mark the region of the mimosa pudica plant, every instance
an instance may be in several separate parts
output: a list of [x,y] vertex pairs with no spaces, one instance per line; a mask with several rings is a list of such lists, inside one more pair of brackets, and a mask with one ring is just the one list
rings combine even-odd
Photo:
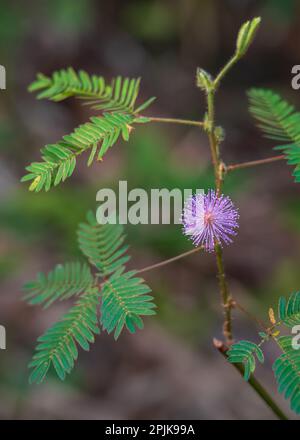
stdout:
[[[280,297],[277,312],[269,308],[269,326],[252,317],[260,328],[257,342],[243,340],[235,342],[232,325],[232,312],[238,310],[251,317],[250,313],[234,298],[227,280],[224,267],[222,243],[228,244],[237,233],[239,214],[229,197],[222,194],[223,183],[227,175],[235,170],[261,165],[285,159],[288,165],[293,165],[295,181],[300,183],[300,114],[279,95],[268,89],[252,89],[248,91],[250,113],[255,119],[263,134],[274,141],[274,149],[283,153],[266,159],[230,165],[223,163],[220,147],[224,136],[224,129],[216,125],[215,108],[215,97],[224,77],[237,62],[246,54],[260,24],[261,18],[255,18],[243,24],[238,33],[234,54],[214,78],[202,68],[197,68],[196,85],[204,94],[208,109],[201,121],[146,116],[143,112],[152,104],[154,97],[139,105],[140,79],[123,78],[119,76],[108,82],[101,76],[89,74],[83,71],[75,72],[72,68],[56,71],[49,77],[39,73],[29,88],[29,92],[37,92],[37,98],[58,102],[72,97],[79,98],[96,112],[95,116],[56,143],[47,145],[41,149],[41,161],[30,164],[22,181],[30,183],[29,190],[34,192],[47,191],[60,184],[72,175],[80,155],[86,155],[88,167],[96,160],[101,162],[110,149],[120,140],[129,141],[133,130],[140,124],[158,123],[175,124],[198,127],[207,134],[216,186],[205,195],[195,195],[187,201],[183,214],[183,232],[189,235],[196,247],[192,250],[145,268],[134,270],[126,269],[129,256],[122,225],[98,224],[94,212],[88,213],[86,222],[80,224],[78,230],[78,244],[86,261],[60,264],[47,274],[39,273],[36,279],[24,285],[25,299],[31,304],[49,308],[54,302],[73,298],[75,303],[63,317],[38,338],[38,344],[30,366],[31,370],[30,383],[41,383],[52,366],[62,381],[71,372],[78,357],[78,346],[87,351],[101,330],[112,334],[116,340],[125,328],[132,333],[143,327],[142,317],[155,314],[155,306],[150,287],[145,282],[140,273],[155,269],[196,252],[210,251],[215,253],[219,287],[224,316],[223,333],[224,341],[214,339],[214,345],[235,368],[239,370],[250,385],[280,419],[288,418],[254,376],[257,362],[264,363],[264,346],[270,341],[275,342],[281,353],[272,365],[279,392],[289,399],[292,410],[300,415],[300,350],[295,350],[292,345],[292,334],[281,335],[282,327],[289,329],[300,324],[300,292],[293,292],[288,298]],[[204,216],[201,222],[190,235],[193,208],[200,197],[204,203]]]

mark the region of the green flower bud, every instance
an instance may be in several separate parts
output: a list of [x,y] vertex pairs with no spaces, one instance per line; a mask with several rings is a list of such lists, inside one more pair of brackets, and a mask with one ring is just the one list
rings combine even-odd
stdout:
[[214,131],[216,139],[217,139],[218,143],[220,143],[224,141],[225,137],[225,133],[224,129],[220,126],[216,126]]
[[245,22],[241,27],[238,34],[236,45],[236,55],[239,57],[243,56],[247,51],[254,38],[259,25],[261,21],[261,17],[257,17],[249,21]]
[[197,86],[198,87],[207,92],[213,88],[213,79],[211,75],[203,69],[199,68],[197,68],[196,78],[196,82]]

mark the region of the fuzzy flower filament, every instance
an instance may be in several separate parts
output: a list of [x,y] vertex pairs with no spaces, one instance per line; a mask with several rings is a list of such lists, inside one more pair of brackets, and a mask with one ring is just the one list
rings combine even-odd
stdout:
[[186,200],[182,218],[183,230],[184,234],[190,237],[195,246],[203,245],[207,251],[212,252],[215,247],[215,243],[224,244],[228,244],[232,242],[232,236],[236,236],[237,232],[239,215],[237,210],[229,197],[222,195],[218,196],[214,190],[209,190],[207,194],[201,193],[191,196]]

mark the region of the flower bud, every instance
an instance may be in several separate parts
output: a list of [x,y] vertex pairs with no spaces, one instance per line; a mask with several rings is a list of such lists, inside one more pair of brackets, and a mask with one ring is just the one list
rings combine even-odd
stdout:
[[220,126],[216,126],[218,127],[215,127],[214,133],[216,138],[218,142],[219,143],[223,142],[225,138],[225,133],[224,129]]
[[197,68],[196,78],[196,82],[197,86],[198,87],[207,92],[213,88],[213,79],[210,74],[203,69],[199,68]]
[[249,21],[245,22],[241,27],[238,34],[236,45],[236,55],[239,57],[243,56],[247,51],[254,38],[259,25],[261,21],[261,17],[257,17]]

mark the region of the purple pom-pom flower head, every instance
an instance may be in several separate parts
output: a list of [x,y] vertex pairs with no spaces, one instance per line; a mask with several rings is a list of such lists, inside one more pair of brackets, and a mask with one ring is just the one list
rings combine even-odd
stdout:
[[238,228],[238,222],[239,215],[237,210],[228,196],[220,195],[219,197],[214,190],[209,190],[207,194],[200,193],[191,196],[186,200],[183,212],[182,219],[184,234],[190,236],[195,246],[203,245],[206,250],[210,252],[214,251],[215,243],[223,243],[228,244],[232,242],[232,236],[236,235],[236,228]]

